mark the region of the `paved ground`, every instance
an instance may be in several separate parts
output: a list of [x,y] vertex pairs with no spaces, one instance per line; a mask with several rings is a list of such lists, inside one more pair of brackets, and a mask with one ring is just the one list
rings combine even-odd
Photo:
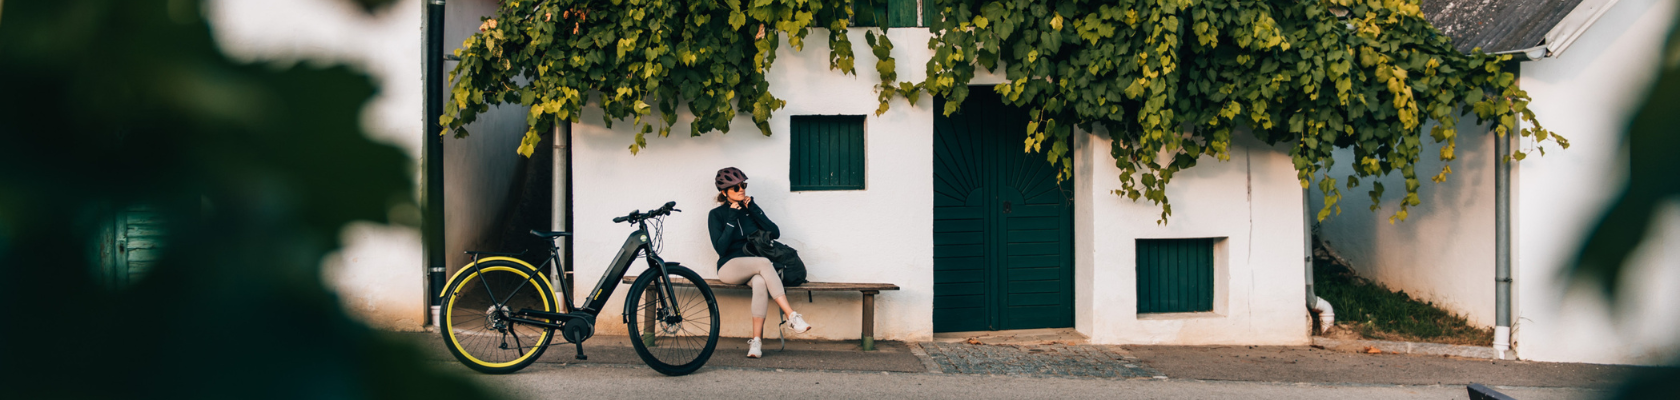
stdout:
[[935,342],[919,344],[944,373],[992,374],[1073,377],[1117,378],[1150,378],[1162,375],[1153,369],[1143,366],[1141,362],[1117,346],[1074,345],[1056,344],[1024,345],[975,345],[963,343],[950,343]]
[[[823,398],[886,394],[902,397],[973,398],[1111,397],[1116,394],[1147,398],[1406,398],[1410,397],[1465,398],[1464,384],[1482,383],[1519,398],[1598,398],[1622,379],[1643,369],[1634,367],[1453,358],[1435,356],[1354,354],[1303,347],[1247,346],[1115,346],[1026,343],[996,345],[941,342],[910,344],[878,341],[879,351],[861,352],[855,342],[789,341],[787,351],[775,351],[776,342],[769,342],[763,359],[745,359],[745,340],[724,338],[706,367],[688,377],[666,378],[643,366],[623,336],[607,335],[591,339],[585,346],[589,361],[576,361],[571,345],[552,346],[539,362],[519,373],[503,376],[474,375],[518,397],[538,398],[606,395],[713,397],[728,395],[763,397],[794,395]],[[445,368],[468,371],[453,360],[436,334],[405,334],[433,354],[430,358]]]
[[1386,354],[1378,355],[1340,352],[1303,347],[1267,346],[1122,346],[1149,366],[1174,379],[1194,379],[1277,382],[1327,382],[1364,384],[1457,385],[1476,383],[1495,385],[1599,388],[1611,386],[1640,369],[1635,367],[1588,364],[1485,360],[1433,356]]
[[[1074,379],[992,375],[771,370],[707,367],[689,376],[667,377],[640,366],[538,364],[518,373],[507,375],[470,375],[492,389],[516,399],[635,398],[683,399],[700,398],[856,399],[860,398],[995,399],[1163,398],[1174,399],[1410,399],[1415,398],[1468,399],[1464,386],[1325,385],[1214,381],[1135,379]],[[1502,392],[1524,400],[1587,399],[1603,397],[1606,393],[1590,389],[1498,387]],[[449,363],[441,367],[472,374],[459,364]]]
[[[766,340],[762,359],[745,358],[747,347],[745,338],[720,338],[717,348],[705,368],[718,367],[860,371],[926,372],[928,367],[902,342],[876,341],[877,352],[862,352],[856,342],[843,342],[788,340],[786,350],[779,352],[780,343],[773,339]],[[536,363],[644,365],[625,335],[603,335],[587,340],[584,345],[584,353],[590,358],[586,361],[575,360],[575,346],[568,344],[550,346]],[[428,333],[424,334],[402,334],[432,352],[432,359],[455,361],[444,346],[440,335]]]

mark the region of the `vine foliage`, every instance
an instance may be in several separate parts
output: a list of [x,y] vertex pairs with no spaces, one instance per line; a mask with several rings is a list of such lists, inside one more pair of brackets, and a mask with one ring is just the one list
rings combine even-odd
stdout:
[[[1326,198],[1318,220],[1340,211],[1341,188],[1399,171],[1407,192],[1390,222],[1406,219],[1410,207],[1420,205],[1418,161],[1424,153],[1424,131],[1440,147],[1439,160],[1455,160],[1458,118],[1473,116],[1497,135],[1520,134],[1543,154],[1547,142],[1567,149],[1569,141],[1540,127],[1507,65],[1511,56],[1459,52],[1424,18],[1415,0],[1107,0],[922,0],[934,2],[926,81],[898,82],[892,42],[871,30],[864,36],[877,61],[879,115],[896,96],[915,102],[922,91],[947,98],[945,114],[958,111],[978,68],[1002,72],[1007,81],[993,87],[1010,104],[1031,112],[1024,152],[1042,152],[1070,178],[1073,131],[1107,132],[1122,186],[1115,194],[1160,205],[1162,224],[1172,215],[1166,188],[1175,173],[1196,165],[1203,155],[1228,161],[1234,134],[1248,134],[1268,144],[1287,143],[1303,189],[1316,185]],[[645,133],[668,134],[682,104],[693,117],[691,135],[727,129],[737,110],[750,113],[762,134],[769,135],[768,117],[783,106],[764,79],[783,37],[797,51],[812,27],[828,28],[830,68],[851,75],[855,61],[846,28],[852,15],[850,0],[704,0],[508,1],[456,53],[463,60],[451,74],[453,95],[440,122],[462,137],[468,124],[490,104],[515,103],[530,107],[529,130],[518,152],[529,156],[539,133],[562,121],[576,122],[591,93],[598,93],[606,124],[628,119],[638,126],[631,152],[646,146]],[[1330,175],[1336,147],[1351,149],[1354,174],[1342,180]],[[1372,181],[1368,192],[1377,210],[1386,187]],[[1449,166],[1433,173],[1431,180],[1442,183],[1452,171]],[[1517,150],[1510,158],[1521,160],[1529,153]]]
[[654,132],[667,137],[683,105],[692,116],[691,131],[695,136],[716,130],[727,132],[738,111],[749,113],[762,134],[770,135],[769,117],[786,103],[772,94],[764,72],[772,67],[783,36],[795,50],[801,49],[812,27],[829,28],[830,68],[853,75],[855,60],[846,30],[851,13],[847,0],[693,0],[504,0],[496,16],[484,19],[478,33],[469,37],[455,53],[461,61],[449,75],[453,86],[440,123],[459,137],[467,135],[466,125],[494,104],[518,104],[529,108],[528,130],[517,152],[529,157],[541,133],[563,122],[576,122],[594,92],[607,125],[629,119],[638,129],[629,150],[635,153],[646,146],[645,134]]

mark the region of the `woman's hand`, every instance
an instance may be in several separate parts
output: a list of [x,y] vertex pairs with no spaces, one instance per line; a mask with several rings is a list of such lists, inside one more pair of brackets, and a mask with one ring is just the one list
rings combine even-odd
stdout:
[[747,209],[750,205],[753,199],[754,198],[750,196],[746,196],[742,202],[741,201],[739,209]]

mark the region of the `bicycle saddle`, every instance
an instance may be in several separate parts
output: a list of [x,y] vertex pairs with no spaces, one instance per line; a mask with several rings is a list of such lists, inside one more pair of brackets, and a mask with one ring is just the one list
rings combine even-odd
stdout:
[[557,231],[541,231],[532,230],[529,232],[535,236],[545,238],[550,238],[564,236],[569,236],[573,235],[569,232]]

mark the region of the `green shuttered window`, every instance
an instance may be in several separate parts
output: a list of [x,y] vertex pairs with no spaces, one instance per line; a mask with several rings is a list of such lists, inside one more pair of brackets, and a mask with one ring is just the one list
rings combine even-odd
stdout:
[[1136,277],[1138,298],[1137,313],[1161,313],[1206,312],[1213,310],[1214,284],[1213,246],[1216,239],[1137,239],[1137,252]]
[[841,190],[861,190],[865,188],[864,116],[792,116],[791,121],[790,187],[794,191]]
[[918,0],[854,0],[852,3],[853,9],[852,27],[913,27],[918,26]]

